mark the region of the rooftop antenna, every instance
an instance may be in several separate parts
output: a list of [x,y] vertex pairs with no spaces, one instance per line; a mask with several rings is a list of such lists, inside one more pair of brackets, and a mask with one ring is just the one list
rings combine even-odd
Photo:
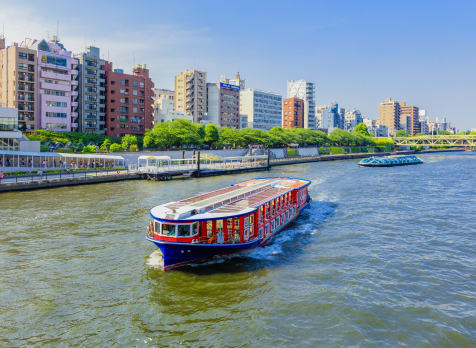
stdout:
[[56,40],[59,41],[59,20],[57,20],[57,29]]

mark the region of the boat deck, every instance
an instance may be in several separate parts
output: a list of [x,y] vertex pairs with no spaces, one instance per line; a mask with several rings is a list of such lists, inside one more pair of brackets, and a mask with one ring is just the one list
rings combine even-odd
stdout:
[[210,218],[215,218],[243,214],[255,210],[256,207],[269,200],[293,190],[306,186],[309,182],[306,180],[282,178],[268,178],[264,179],[255,179],[243,182],[232,186],[208,193],[199,195],[179,201],[160,205],[151,209],[151,215],[156,218],[170,220],[198,220]]

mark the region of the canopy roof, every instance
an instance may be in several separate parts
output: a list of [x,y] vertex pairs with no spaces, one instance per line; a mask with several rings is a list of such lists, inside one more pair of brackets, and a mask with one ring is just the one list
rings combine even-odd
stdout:
[[300,189],[310,184],[310,180],[287,178],[264,178],[260,179],[253,179],[231,186],[211,192],[192,197],[176,202],[172,202],[157,206],[151,209],[150,213],[153,218],[164,221],[179,222],[190,222],[204,220],[220,219],[230,217],[235,217],[251,213],[264,203],[281,196],[291,191]]
[[0,155],[26,156],[39,157],[53,157],[74,158],[95,159],[118,160],[124,160],[124,157],[116,155],[96,154],[89,154],[67,153],[43,152],[32,152],[16,151],[12,151],[0,150]]
[[170,156],[162,156],[146,155],[142,155],[138,157],[139,160],[143,159],[152,160],[166,160],[171,159]]

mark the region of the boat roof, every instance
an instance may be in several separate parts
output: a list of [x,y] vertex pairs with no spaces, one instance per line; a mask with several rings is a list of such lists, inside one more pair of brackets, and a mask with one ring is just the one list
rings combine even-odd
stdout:
[[166,156],[148,155],[142,155],[138,157],[139,161],[140,159],[155,160],[168,160],[172,158],[170,156]]
[[175,202],[171,202],[161,205],[155,207],[150,210],[150,215],[154,218],[161,221],[176,222],[188,222],[219,219],[230,217],[235,217],[251,213],[264,203],[289,192],[295,190],[302,188],[310,184],[310,181],[305,179],[283,178],[260,178],[246,181],[221,189],[207,193],[188,198]]

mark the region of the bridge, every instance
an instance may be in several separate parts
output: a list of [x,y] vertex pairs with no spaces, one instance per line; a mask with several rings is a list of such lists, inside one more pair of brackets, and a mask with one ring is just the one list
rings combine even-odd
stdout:
[[426,146],[434,146],[457,147],[466,147],[471,148],[476,147],[476,135],[426,135],[424,136],[402,137],[395,137],[393,138],[395,145],[402,146],[415,146],[419,145]]

